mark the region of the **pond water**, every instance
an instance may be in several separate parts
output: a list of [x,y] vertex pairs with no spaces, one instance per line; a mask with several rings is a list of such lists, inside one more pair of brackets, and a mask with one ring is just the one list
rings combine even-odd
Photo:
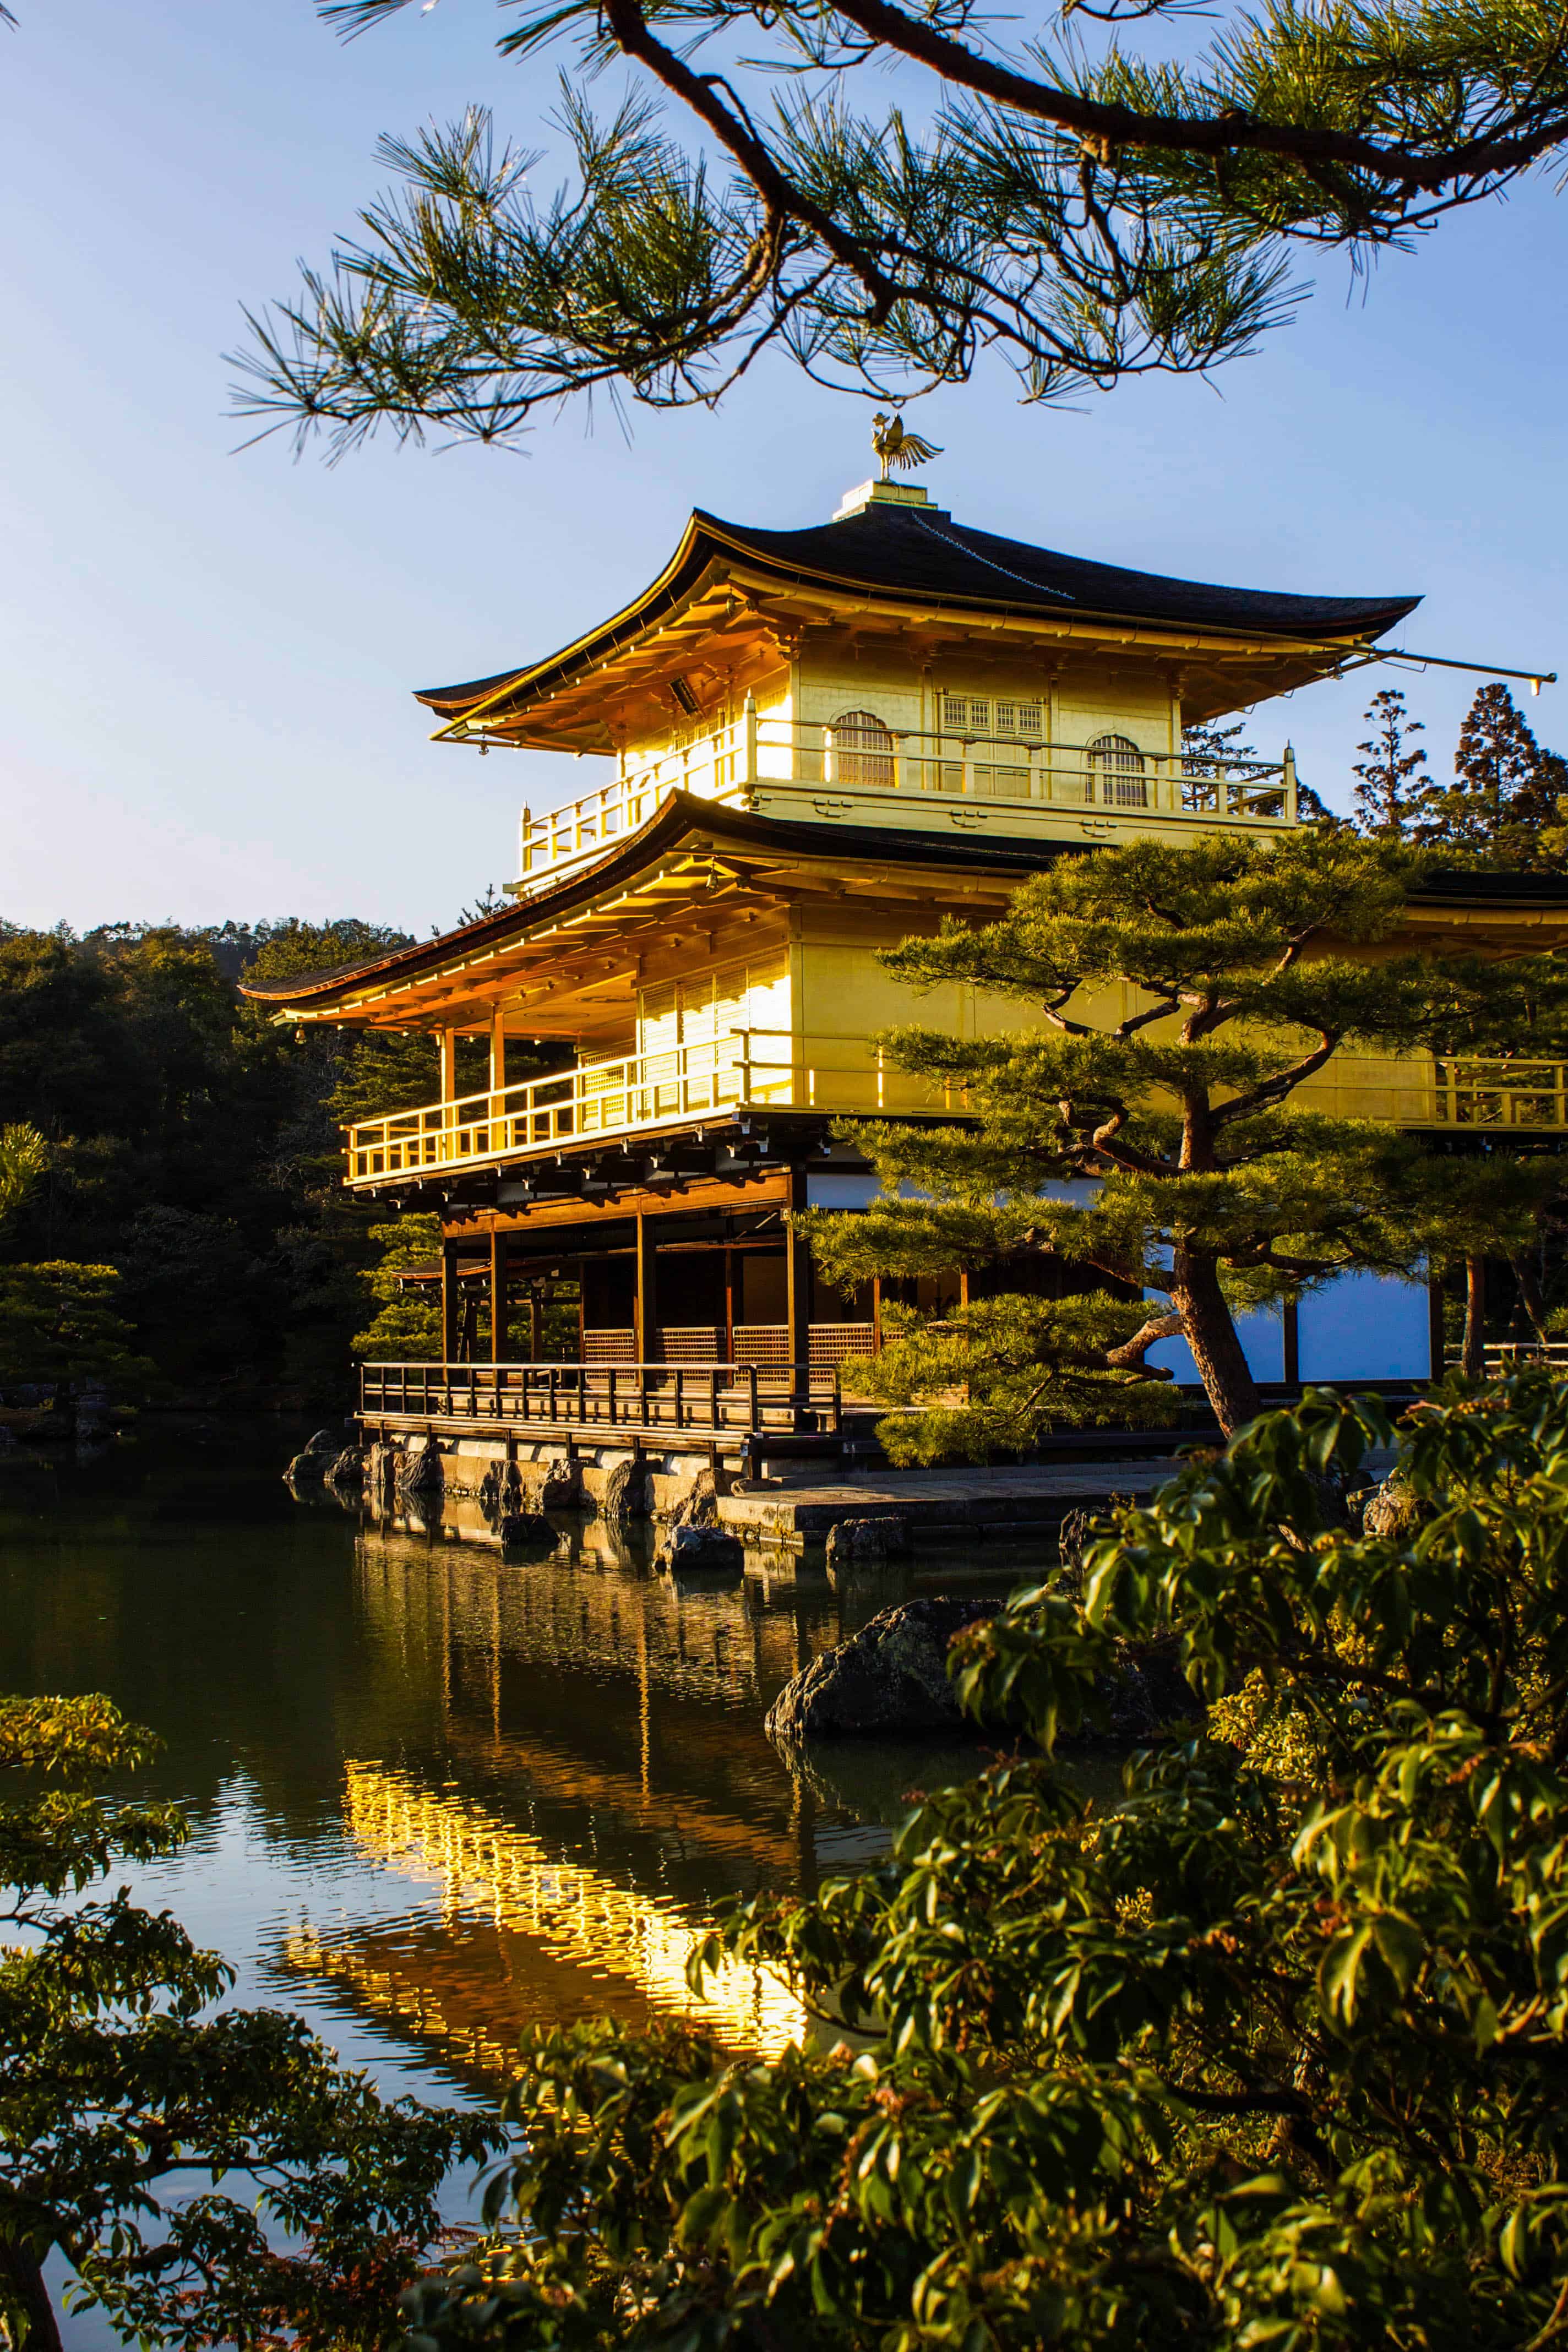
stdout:
[[[972,1745],[835,1748],[792,1771],[763,1734],[765,1709],[789,1675],[888,1598],[874,1591],[842,1605],[823,1578],[776,1569],[726,1590],[678,1592],[596,1521],[565,1522],[555,1559],[521,1566],[437,1532],[382,1531],[330,1501],[298,1504],[278,1476],[290,1437],[275,1423],[142,1437],[95,1463],[6,1473],[0,1487],[0,1687],[25,1692],[104,1691],[166,1743],[144,1786],[185,1806],[194,1834],[182,1856],[131,1881],[237,1968],[237,2000],[292,2007],[386,2088],[453,2100],[489,2094],[524,2023],[611,2012],[634,2021],[689,2008],[682,1971],[692,1934],[717,1897],[738,1889],[802,1887],[883,1851],[911,1780],[932,1785],[978,1769]],[[747,1973],[720,1983],[708,2014],[714,2032],[737,2049],[775,2049],[798,2021],[786,1992]],[[987,1552],[985,1583],[1001,1590],[1039,1563]],[[92,2322],[77,2321],[77,2346],[102,2341]],[[958,1559],[937,1581],[973,1580]]]

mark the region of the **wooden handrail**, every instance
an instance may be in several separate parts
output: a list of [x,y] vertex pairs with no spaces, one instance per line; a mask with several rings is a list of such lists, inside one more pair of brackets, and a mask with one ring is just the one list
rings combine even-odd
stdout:
[[548,1430],[565,1422],[575,1431],[662,1430],[757,1436],[793,1424],[801,1409],[818,1410],[834,1433],[842,1427],[842,1393],[837,1366],[730,1363],[695,1367],[664,1364],[467,1364],[429,1360],[362,1364],[359,1403],[364,1419],[431,1419]]
[[832,723],[760,716],[751,705],[742,715],[649,760],[631,764],[604,784],[545,812],[523,811],[519,864],[524,885],[535,874],[582,860],[640,828],[677,790],[721,803],[746,803],[761,783],[795,783],[879,797],[888,793],[1108,808],[1227,824],[1293,823],[1297,814],[1294,763],[1137,747],[1138,767],[1113,766],[1102,743],[1050,741],[1019,733],[886,728],[886,748],[869,746],[862,734],[840,745]]
[[[683,1124],[719,1108],[812,1107],[852,1112],[884,1108],[889,1087],[878,1051],[869,1039],[749,1027],[722,1032],[712,1039],[574,1066],[520,1085],[416,1106],[344,1127],[349,1183],[546,1150],[559,1145]],[[900,1082],[899,1108],[954,1108],[951,1091],[911,1078]]]

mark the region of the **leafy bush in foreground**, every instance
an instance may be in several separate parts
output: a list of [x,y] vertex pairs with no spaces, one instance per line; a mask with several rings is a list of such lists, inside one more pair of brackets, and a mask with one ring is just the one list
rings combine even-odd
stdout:
[[[1544,2347],[1568,2334],[1568,1386],[1535,1371],[1416,1414],[1400,1440],[1415,1531],[1370,1536],[1322,1521],[1333,1477],[1390,1435],[1376,1402],[1319,1392],[1244,1432],[1223,1459],[1194,1466],[1087,1554],[1081,1597],[1059,1583],[1018,1595],[956,1662],[965,1701],[1023,1717],[1038,1746],[922,1804],[882,1872],[827,1885],[816,1899],[738,1906],[711,1941],[788,1974],[826,2021],[816,2047],[768,2065],[728,2063],[689,2031],[638,2035],[606,2023],[535,2036],[510,2105],[519,2147],[495,2194],[496,2241],[484,2258],[415,2292],[416,2344],[795,2347]],[[1168,1637],[1211,1708],[1205,1734],[1132,1759],[1119,1805],[1088,1802],[1053,1757],[1057,1737],[1093,1715],[1095,1682],[1121,1641]]]
[[450,2164],[494,2145],[489,2119],[381,2099],[364,2077],[343,2068],[299,2018],[280,2011],[214,2009],[232,1977],[217,1955],[195,1948],[174,1918],[98,1889],[107,1874],[177,1852],[188,1832],[177,1810],[103,1793],[145,1762],[158,1744],[101,1696],[0,1698],[0,2342],[58,2352],[60,2338],[42,2266],[58,2248],[78,2272],[77,2300],[100,2305],[121,2335],[150,2344],[291,2344],[297,2352],[371,2352],[396,2337],[396,2298],[441,2231],[437,2196]]

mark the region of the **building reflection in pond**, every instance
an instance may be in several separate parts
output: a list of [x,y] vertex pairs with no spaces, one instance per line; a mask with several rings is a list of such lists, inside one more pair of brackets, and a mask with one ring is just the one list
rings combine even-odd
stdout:
[[693,1940],[724,1894],[814,1885],[822,1867],[853,1866],[886,1845],[885,1828],[860,1824],[850,1807],[820,1804],[805,1777],[789,1773],[761,1729],[767,1704],[799,1664],[839,1637],[838,1603],[821,1578],[749,1579],[731,1590],[679,1594],[589,1522],[548,1561],[511,1564],[489,1552],[382,1529],[363,1534],[355,1550],[355,1606],[368,1649],[388,1675],[415,1675],[430,1689],[440,1732],[421,1751],[352,1759],[342,1769],[345,1836],[359,1860],[426,1891],[402,1916],[292,1928],[279,1957],[290,1978],[314,1977],[355,2009],[438,2050],[445,2064],[489,2082],[505,2074],[523,2025],[607,2012],[637,2025],[660,2016],[694,2016],[728,2047],[773,2053],[804,2031],[801,2006],[779,1982],[732,1965],[720,1971],[699,2006],[684,1975]]
[[[447,1941],[481,1919],[492,1926],[511,1978],[542,1957],[551,1968],[552,2007],[560,2006],[563,1975],[588,1979],[586,2007],[645,2018],[654,2014],[697,2017],[720,2042],[746,2050],[776,2051],[804,2032],[804,2011],[786,1990],[768,1976],[728,1962],[709,1981],[700,2005],[686,1982],[686,1964],[700,1923],[680,1905],[559,1854],[461,1795],[421,1788],[402,1774],[353,1762],[347,1769],[345,1811],[350,1835],[367,1857],[431,1886],[437,1895]],[[472,2015],[469,1989],[462,1982],[430,1982],[363,1948],[333,1949],[318,1938],[294,1938],[289,1956],[294,1966],[321,1969],[379,2006],[410,2006],[419,2032],[448,2042],[453,2053],[491,2072],[508,2063],[508,2040],[496,2021]]]

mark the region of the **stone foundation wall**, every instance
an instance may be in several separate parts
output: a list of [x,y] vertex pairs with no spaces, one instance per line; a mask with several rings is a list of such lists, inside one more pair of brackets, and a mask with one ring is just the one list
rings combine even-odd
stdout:
[[[550,1507],[568,1507],[556,1486],[564,1475],[572,1475],[577,1507],[636,1518],[666,1517],[675,1510],[710,1465],[709,1447],[642,1452],[642,1476],[632,1475],[634,1458],[627,1447],[576,1440],[569,1454],[564,1440],[518,1439],[510,1455],[504,1439],[440,1437],[432,1441],[438,1450],[442,1486],[447,1497],[478,1499],[488,1475],[496,1471],[502,1478],[515,1463],[522,1508],[538,1509],[543,1505],[546,1482],[551,1483]],[[366,1489],[373,1500],[406,1483],[404,1463],[426,1453],[431,1441],[415,1435],[369,1446]]]

